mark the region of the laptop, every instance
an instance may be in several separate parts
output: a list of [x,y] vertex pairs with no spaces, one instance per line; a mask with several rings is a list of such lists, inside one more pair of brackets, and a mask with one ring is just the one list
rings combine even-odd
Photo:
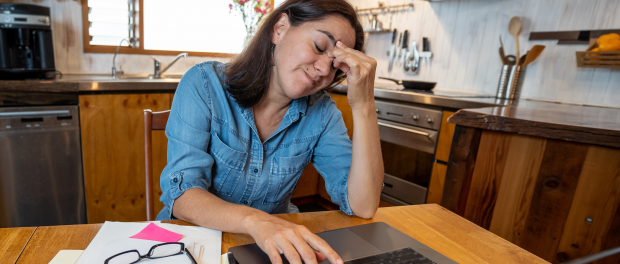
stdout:
[[[385,257],[411,256],[415,255],[417,260],[412,263],[419,263],[456,264],[456,262],[409,236],[383,222],[373,223],[327,231],[316,234],[327,242],[339,255],[345,263],[373,263],[371,257],[377,258],[377,261]],[[229,248],[229,264],[271,264],[269,257],[259,248],[257,243]],[[288,263],[283,255],[283,263]],[[330,264],[327,260],[321,263]]]

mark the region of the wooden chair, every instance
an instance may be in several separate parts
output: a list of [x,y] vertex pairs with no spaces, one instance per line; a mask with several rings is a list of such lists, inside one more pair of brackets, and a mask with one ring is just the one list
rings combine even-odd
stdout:
[[146,195],[146,205],[147,221],[151,221],[155,220],[154,212],[153,191],[152,152],[152,130],[165,130],[166,125],[170,114],[170,110],[159,112],[153,112],[149,109],[144,109],[144,121],[145,155],[145,175],[146,189],[145,187]]

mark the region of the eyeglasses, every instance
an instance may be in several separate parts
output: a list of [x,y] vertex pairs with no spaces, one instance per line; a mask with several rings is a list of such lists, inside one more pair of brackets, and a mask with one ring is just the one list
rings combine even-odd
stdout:
[[171,243],[165,243],[154,245],[149,251],[146,255],[140,255],[139,251],[134,249],[117,254],[105,260],[104,264],[131,264],[139,262],[145,259],[156,259],[180,255],[185,253],[193,264],[198,264],[182,242],[173,242]]

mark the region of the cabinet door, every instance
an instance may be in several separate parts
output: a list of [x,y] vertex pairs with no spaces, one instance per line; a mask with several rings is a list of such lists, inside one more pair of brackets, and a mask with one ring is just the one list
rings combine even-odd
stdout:
[[441,204],[443,193],[444,184],[447,170],[447,166],[443,164],[438,163],[434,163],[433,166],[430,183],[429,184],[428,192],[426,202],[428,204],[432,203]]
[[301,176],[297,184],[297,187],[293,193],[292,198],[300,198],[304,197],[313,196],[318,193],[318,182],[320,175],[312,165],[313,164],[308,164]]
[[[143,110],[148,109],[155,111],[170,110],[173,93],[163,94],[123,94],[81,95],[79,99],[80,107],[81,134],[88,223],[101,223],[105,221],[139,221],[146,220],[145,188],[144,139]],[[160,174],[166,164],[167,140],[163,131],[153,131],[152,141],[154,196],[156,200],[155,205],[155,213],[159,212],[164,207],[158,200],[161,194],[159,183]]]
[[[447,119],[455,113],[448,111],[443,111],[442,118],[435,157],[436,160],[442,161],[447,163],[449,159],[450,151],[455,130],[456,125],[448,123]],[[441,204],[445,179],[447,170],[447,166],[441,163],[434,162],[427,197],[426,203],[434,203]]]
[[435,158],[441,161],[448,162],[451,147],[456,125],[447,122],[447,119],[452,116],[455,112],[443,111],[442,118],[438,140]]

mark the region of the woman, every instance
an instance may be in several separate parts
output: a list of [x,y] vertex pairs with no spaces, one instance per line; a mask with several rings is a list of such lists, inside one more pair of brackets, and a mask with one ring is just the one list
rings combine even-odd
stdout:
[[[279,6],[263,23],[246,49],[230,63],[206,62],[192,67],[183,77],[176,92],[166,130],[169,141],[168,163],[161,176],[162,201],[165,206],[157,219],[182,219],[208,228],[251,235],[274,263],[283,263],[279,255],[283,253],[290,263],[318,263],[326,258],[332,263],[342,263],[341,259],[324,241],[304,227],[283,220],[270,214],[288,212],[290,197],[304,168],[310,161],[325,179],[327,192],[344,213],[371,219],[377,210],[383,177],[383,170],[373,92],[376,61],[361,52],[365,37],[354,10],[345,0],[290,0]],[[344,79],[346,74],[348,85],[348,100],[352,110],[354,122],[353,142],[349,140],[340,112],[324,89]]]

